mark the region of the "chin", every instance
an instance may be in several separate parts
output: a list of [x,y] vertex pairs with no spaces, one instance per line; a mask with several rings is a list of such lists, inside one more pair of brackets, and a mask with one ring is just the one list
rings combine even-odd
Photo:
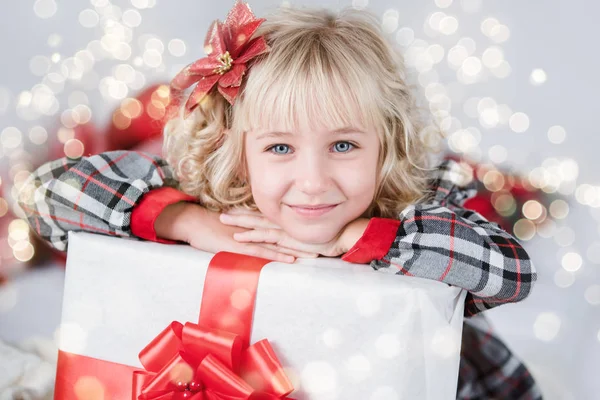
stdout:
[[328,229],[316,226],[311,227],[307,227],[292,229],[290,235],[295,239],[301,242],[309,244],[321,244],[326,243],[332,240],[337,236],[341,229]]

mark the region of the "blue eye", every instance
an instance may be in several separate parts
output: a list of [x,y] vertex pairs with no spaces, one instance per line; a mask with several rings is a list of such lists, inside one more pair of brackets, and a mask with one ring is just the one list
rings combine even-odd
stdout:
[[278,149],[284,148],[288,148],[289,150],[289,146],[282,144],[278,144],[273,146],[272,146],[267,149],[268,151],[273,152],[275,153],[273,154],[287,154],[285,153],[281,153],[271,150],[275,149],[280,148]]
[[[342,146],[342,148],[339,147],[337,148],[342,150],[340,152],[344,153],[349,151],[350,147],[354,147],[354,145],[352,143],[344,141],[336,142],[336,143],[334,146],[334,147],[340,144],[343,144],[347,146]],[[343,149],[346,148],[345,150]]]
[[[357,146],[352,143],[345,141],[340,141],[335,143],[334,148],[338,147],[336,149],[340,151],[334,151],[340,153],[347,153],[352,148]],[[289,146],[284,144],[276,144],[266,149],[266,151],[270,152],[274,154],[282,155],[289,154],[286,152],[278,152],[273,149],[277,149],[285,151],[285,149],[289,149]],[[343,146],[337,146],[341,144]]]

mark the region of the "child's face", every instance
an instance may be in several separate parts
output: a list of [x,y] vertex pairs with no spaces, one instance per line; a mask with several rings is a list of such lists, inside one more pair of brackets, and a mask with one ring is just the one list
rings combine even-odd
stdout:
[[[348,127],[341,132],[324,128],[314,130],[306,128],[277,136],[264,136],[270,132],[285,132],[279,129],[255,130],[246,133],[244,147],[252,192],[255,203],[261,212],[294,238],[306,243],[325,243],[334,238],[346,224],[361,216],[371,203],[376,187],[377,165],[380,145],[375,130]],[[292,206],[317,204],[337,205],[320,215],[306,215]]]

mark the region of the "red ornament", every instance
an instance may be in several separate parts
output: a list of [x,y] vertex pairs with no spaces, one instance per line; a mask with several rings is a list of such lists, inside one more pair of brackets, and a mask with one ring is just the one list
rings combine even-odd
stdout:
[[162,136],[164,125],[174,114],[177,110],[179,105],[172,95],[168,85],[152,85],[135,98],[126,98],[113,113],[106,135],[106,143],[105,150],[127,150],[143,142]]
[[144,152],[159,156],[162,156],[163,139],[162,135],[142,142],[138,144],[131,148],[131,150]]
[[489,221],[494,222],[502,226],[505,225],[505,221],[504,217],[497,212],[493,205],[491,200],[491,196],[483,193],[478,193],[475,197],[468,199],[463,205],[464,208],[475,211],[479,213]]
[[103,151],[99,138],[102,136],[96,126],[91,121],[84,124],[77,125],[72,128],[68,128],[63,126],[57,130],[56,137],[58,140],[51,144],[47,158],[40,163],[40,165],[50,160],[55,160],[66,156],[73,159],[94,154]]

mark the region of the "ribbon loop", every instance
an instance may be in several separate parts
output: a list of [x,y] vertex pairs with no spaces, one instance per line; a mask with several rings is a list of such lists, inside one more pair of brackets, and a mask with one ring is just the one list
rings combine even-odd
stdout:
[[146,346],[139,354],[139,358],[146,371],[157,372],[175,356],[182,350],[181,341],[183,326],[180,322],[174,321],[169,325]]
[[196,376],[210,388],[220,388],[220,396],[229,396],[236,399],[248,399],[254,390],[251,386],[240,377],[228,368],[215,357],[208,355],[198,367]]
[[240,361],[239,357],[241,353],[243,344],[240,337],[232,333],[214,329],[204,328],[196,324],[187,322],[183,329],[182,342],[187,351],[194,356],[196,363],[200,363],[204,357],[210,354],[224,364],[230,369],[237,371],[239,368]]
[[[188,322],[184,325],[176,321],[172,322],[140,352],[139,358],[146,371],[134,372],[132,400],[268,400],[285,399],[294,389],[268,340],[264,339],[250,346],[249,341],[254,302],[260,271],[269,260],[222,252],[214,256],[209,265],[205,282],[199,324]],[[243,290],[251,295],[252,303],[239,313],[231,307],[222,307],[223,299],[229,299],[234,290]],[[231,330],[226,329],[222,317],[238,314],[240,324],[230,326]]]
[[283,370],[282,366],[271,345],[266,338],[250,346],[245,352],[242,360],[241,373],[252,387],[260,391],[275,394],[279,396],[285,396],[291,393],[295,389]]

